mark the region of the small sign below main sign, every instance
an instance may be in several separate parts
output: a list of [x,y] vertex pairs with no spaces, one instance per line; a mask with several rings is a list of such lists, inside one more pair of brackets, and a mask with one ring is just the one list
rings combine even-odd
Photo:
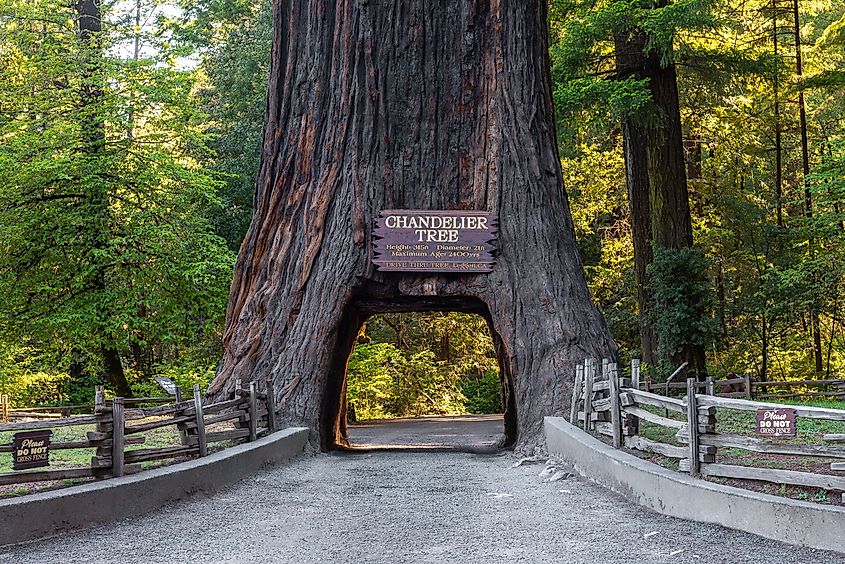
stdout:
[[795,409],[764,409],[757,409],[756,420],[756,432],[758,435],[771,437],[795,437],[797,432],[796,423],[796,413]]
[[170,395],[177,395],[176,387],[175,383],[169,378],[163,377],[156,377],[155,380],[160,386],[164,391]]
[[46,466],[49,466],[49,448],[52,430],[38,430],[36,431],[21,432],[13,435],[13,450],[12,457],[14,470],[20,470]]
[[381,212],[374,234],[376,238],[374,244],[375,255],[373,262],[381,272],[438,272],[483,273],[491,272],[495,261],[492,254],[495,248],[492,242],[496,238],[497,220],[492,213],[481,211],[451,210],[386,210]]

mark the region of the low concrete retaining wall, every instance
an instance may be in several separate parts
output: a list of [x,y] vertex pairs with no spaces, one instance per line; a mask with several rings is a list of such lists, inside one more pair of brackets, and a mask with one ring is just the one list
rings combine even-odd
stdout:
[[713,483],[669,470],[607,445],[561,418],[546,417],[545,422],[545,435],[549,452],[572,465],[582,475],[622,495],[630,500],[663,514],[701,522],[714,523],[800,546],[845,552],[845,507],[827,506],[783,498]]
[[286,461],[302,453],[309,434],[308,428],[288,428],[254,441],[220,451],[205,457],[127,476],[4,500],[0,500],[0,546],[52,535],[69,530],[108,522],[145,513],[156,509],[169,502],[200,492],[213,492],[233,483],[263,467]]

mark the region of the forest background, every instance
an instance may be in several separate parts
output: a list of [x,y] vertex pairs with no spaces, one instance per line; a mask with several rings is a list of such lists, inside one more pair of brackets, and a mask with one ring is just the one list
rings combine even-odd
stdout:
[[[700,375],[737,372],[763,380],[839,376],[845,367],[845,324],[842,294],[845,271],[845,1],[751,0],[605,1],[553,0],[549,7],[549,49],[562,169],[588,282],[620,348],[621,361],[642,357],[657,381],[683,359]],[[0,393],[10,393],[14,405],[86,404],[99,381],[119,395],[158,395],[153,376],[169,376],[185,387],[210,381],[217,363],[234,257],[249,223],[261,144],[272,31],[271,0],[0,0]],[[349,366],[349,395],[359,418],[441,413],[495,412],[499,409],[497,360],[483,319],[454,313],[378,316],[363,328]]]

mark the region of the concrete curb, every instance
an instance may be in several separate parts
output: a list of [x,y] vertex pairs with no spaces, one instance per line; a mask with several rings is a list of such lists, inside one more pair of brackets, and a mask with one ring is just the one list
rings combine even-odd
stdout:
[[662,514],[707,523],[714,523],[796,545],[819,549],[845,552],[845,508],[815,504],[754,492],[697,479],[669,470],[607,445],[561,418],[545,417],[545,435],[549,453],[573,465],[578,473],[622,495],[628,499]]
[[290,460],[303,452],[310,431],[306,428],[288,428],[257,440],[220,451],[205,457],[127,476],[4,500],[0,500],[0,546],[16,543],[150,512],[169,502],[183,498],[198,492],[213,492],[231,484],[264,467]]

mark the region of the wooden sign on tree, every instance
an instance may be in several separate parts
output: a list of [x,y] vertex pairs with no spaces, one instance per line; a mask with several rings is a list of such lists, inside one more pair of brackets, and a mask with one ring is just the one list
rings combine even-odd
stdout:
[[495,216],[487,212],[446,210],[436,211],[410,210],[387,210],[381,212],[374,234],[374,263],[382,272],[428,272],[479,273],[492,271],[494,262],[493,253],[494,245],[490,242],[494,239],[497,225]]
[[[488,320],[499,360],[505,411],[505,443],[526,451],[542,441],[542,417],[566,413],[574,366],[585,357],[613,358],[616,350],[606,324],[589,295],[561,176],[550,90],[546,1],[499,2],[406,0],[398,11],[394,0],[356,1],[282,0],[274,3],[274,36],[264,140],[253,219],[238,258],[227,315],[223,358],[209,392],[221,397],[232,392],[236,381],[274,379],[280,423],[314,428],[313,443],[326,449],[345,441],[345,366],[361,325],[371,315],[381,312],[446,310],[478,313]],[[499,219],[496,261],[482,272],[389,272],[374,265],[372,228],[384,210],[487,210]]]

